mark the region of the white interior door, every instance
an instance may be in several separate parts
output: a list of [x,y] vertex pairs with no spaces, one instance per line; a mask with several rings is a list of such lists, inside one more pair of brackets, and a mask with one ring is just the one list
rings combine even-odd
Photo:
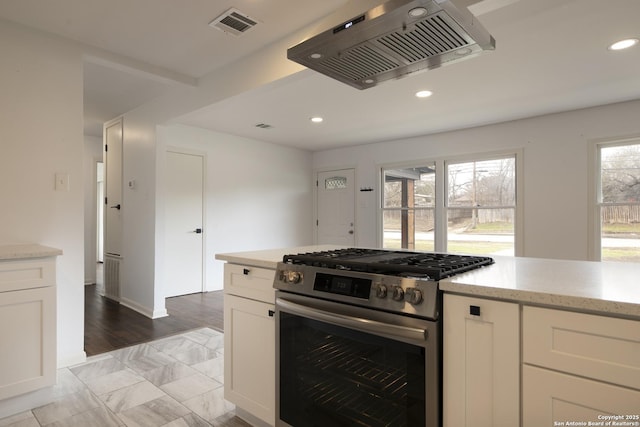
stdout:
[[104,130],[105,134],[105,193],[104,226],[104,252],[108,254],[117,255],[122,255],[122,160],[123,142],[122,119],[118,119],[106,126]]
[[317,233],[316,238],[317,244],[331,244],[349,246],[355,246],[355,187],[354,178],[355,174],[353,168],[335,171],[319,172],[317,176]]
[[174,152],[167,152],[166,198],[165,271],[165,297],[195,293],[203,291],[203,233],[204,156]]

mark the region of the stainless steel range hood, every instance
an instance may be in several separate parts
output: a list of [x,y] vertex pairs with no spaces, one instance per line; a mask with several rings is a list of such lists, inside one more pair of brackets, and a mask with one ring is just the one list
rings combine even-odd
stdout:
[[435,68],[474,56],[486,50],[493,50],[496,42],[465,6],[465,0],[390,0],[297,45],[287,50],[288,59],[359,89],[370,88],[386,80],[397,79],[419,71]]

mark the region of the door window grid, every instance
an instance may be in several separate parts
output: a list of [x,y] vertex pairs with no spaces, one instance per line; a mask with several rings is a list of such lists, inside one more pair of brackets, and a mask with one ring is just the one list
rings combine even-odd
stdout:
[[[382,223],[383,247],[416,250],[486,254],[514,255],[515,250],[516,196],[516,155],[461,162],[448,162],[443,160],[435,162],[425,162],[423,167],[394,168],[383,168]],[[436,202],[436,188],[445,193],[444,197],[439,196]]]
[[346,189],[347,187],[347,178],[345,177],[336,176],[329,178],[325,179],[325,189],[330,190],[342,189]]
[[622,144],[616,143],[598,145],[598,179],[596,203],[596,216],[599,222],[598,245],[599,253],[598,259],[605,261],[619,261],[640,262],[640,141],[636,140],[631,142]]

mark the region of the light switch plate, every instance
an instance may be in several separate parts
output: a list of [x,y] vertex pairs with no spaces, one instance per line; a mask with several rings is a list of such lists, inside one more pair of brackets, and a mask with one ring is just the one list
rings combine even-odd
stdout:
[[56,173],[55,176],[55,190],[58,191],[69,191],[69,174],[67,173]]

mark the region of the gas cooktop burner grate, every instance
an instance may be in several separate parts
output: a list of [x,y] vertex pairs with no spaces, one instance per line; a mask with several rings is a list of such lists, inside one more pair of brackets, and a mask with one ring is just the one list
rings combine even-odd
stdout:
[[487,265],[493,264],[493,259],[488,257],[435,253],[428,253],[355,248],[316,252],[293,255],[287,255],[283,256],[283,262],[293,264],[314,266],[324,268],[355,271],[387,275],[428,278],[435,281]]

